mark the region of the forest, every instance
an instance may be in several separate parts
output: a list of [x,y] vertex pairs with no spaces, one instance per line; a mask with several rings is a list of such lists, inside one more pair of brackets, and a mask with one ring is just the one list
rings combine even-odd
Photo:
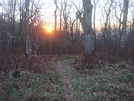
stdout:
[[0,101],[133,101],[134,99],[134,0],[0,0]]

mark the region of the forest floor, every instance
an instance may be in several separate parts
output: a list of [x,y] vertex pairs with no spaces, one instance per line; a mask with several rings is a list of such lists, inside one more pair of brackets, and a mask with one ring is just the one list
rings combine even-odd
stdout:
[[134,64],[129,61],[123,61],[115,63],[110,63],[106,62],[106,63],[100,65],[100,62],[98,65],[97,63],[95,64],[89,60],[91,62],[87,64],[83,63],[85,64],[79,63],[82,61],[80,57],[82,56],[79,56],[73,61],[72,57],[70,60],[68,58],[65,63],[66,64],[65,68],[68,75],[73,86],[74,90],[74,91],[76,94],[76,95],[80,101],[133,101],[134,97]]
[[64,93],[66,100],[67,101],[78,101],[78,100],[72,86],[72,84],[65,69],[66,65],[67,66],[64,62],[65,61],[61,61],[57,62],[57,63],[56,67],[60,74],[64,85]]
[[[30,68],[24,66],[23,56],[17,55],[16,56],[14,56],[18,59],[13,58],[13,56],[5,58],[5,55],[2,59],[2,55],[0,60],[1,64],[0,71],[0,101],[133,101],[134,97],[134,63],[129,60],[121,59],[120,58],[118,62],[114,57],[113,61],[111,58],[98,58],[89,57],[84,59],[81,55],[67,55],[57,56],[51,55],[37,56],[33,56],[32,64]],[[15,75],[16,71],[19,71],[19,75]],[[6,66],[7,63],[11,65]],[[19,64],[19,69],[15,66],[18,66]],[[20,56],[23,59],[19,59]],[[15,67],[17,68],[12,68]]]

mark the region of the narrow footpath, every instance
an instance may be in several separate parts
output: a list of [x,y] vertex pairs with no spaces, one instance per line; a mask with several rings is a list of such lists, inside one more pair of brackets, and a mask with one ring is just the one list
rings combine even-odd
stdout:
[[65,65],[64,61],[59,61],[58,63],[57,61],[56,67],[59,72],[61,76],[61,78],[64,84],[64,93],[66,100],[67,101],[78,101],[78,100],[75,93],[73,89],[72,83],[71,83],[67,74],[65,70],[66,63]]

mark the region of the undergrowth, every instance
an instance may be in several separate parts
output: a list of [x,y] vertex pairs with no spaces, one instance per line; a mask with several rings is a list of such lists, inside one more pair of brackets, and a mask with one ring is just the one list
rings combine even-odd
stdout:
[[[65,67],[71,81],[73,85],[74,90],[76,93],[76,94],[80,100],[81,101],[117,101],[133,101],[134,97],[134,73],[128,68],[117,68],[111,67],[107,65],[103,67],[99,68],[95,68],[89,69],[91,70],[85,69],[77,70],[73,68],[69,65]],[[67,59],[66,61],[68,61]]]
[[64,101],[63,84],[61,80],[60,75],[55,68],[56,67],[50,66],[52,67],[48,67],[47,72],[47,74],[45,75],[38,73],[31,73],[26,75],[22,75],[19,77],[15,78],[14,79],[10,73],[7,73],[0,76],[0,81],[1,79],[0,86],[0,100],[3,101]]

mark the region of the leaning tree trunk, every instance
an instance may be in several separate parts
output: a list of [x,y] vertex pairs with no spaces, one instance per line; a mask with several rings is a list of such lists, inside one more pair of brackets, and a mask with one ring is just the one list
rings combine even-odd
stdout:
[[81,20],[83,27],[82,25],[84,32],[84,42],[85,40],[84,45],[84,55],[91,55],[93,53],[94,49],[94,34],[92,30],[92,9],[93,7],[91,3],[91,0],[83,0],[83,4],[84,10],[83,19]]
[[126,30],[127,26],[127,22],[128,8],[129,0],[124,0],[124,6],[123,19],[122,31],[120,35],[120,44],[121,50],[125,50],[124,49],[126,45],[126,35],[127,31]]

